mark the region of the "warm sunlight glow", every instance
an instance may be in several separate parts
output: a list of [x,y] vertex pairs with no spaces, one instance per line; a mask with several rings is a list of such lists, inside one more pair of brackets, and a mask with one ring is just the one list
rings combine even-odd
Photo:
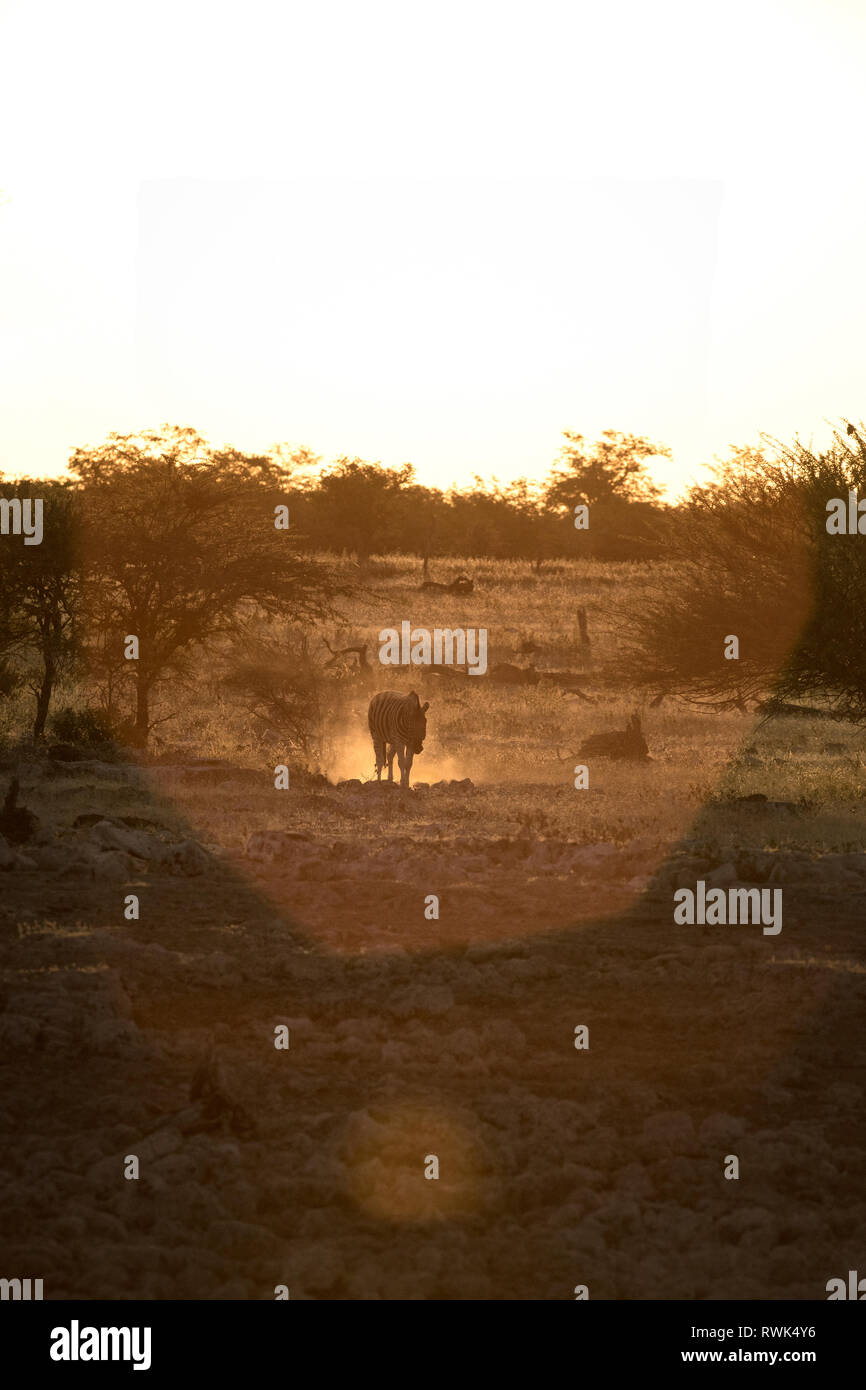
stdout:
[[866,287],[860,268],[866,220],[866,192],[856,180],[866,103],[862,78],[866,13],[855,4],[736,2],[721,9],[684,3],[532,6],[444,3],[435,17],[390,0],[277,7],[252,0],[239,28],[235,6],[189,3],[123,9],[98,0],[71,7],[55,2],[0,6],[5,51],[39,51],[39,64],[9,66],[0,99],[6,143],[0,223],[4,315],[0,470],[59,473],[72,446],[169,420],[251,449],[291,440],[330,458],[342,451],[393,464],[411,460],[426,483],[545,475],[566,428],[592,436],[607,428],[639,432],[673,447],[660,479],[674,488],[731,443],[754,443],[759,432],[821,438],[825,419],[862,412],[860,354]]

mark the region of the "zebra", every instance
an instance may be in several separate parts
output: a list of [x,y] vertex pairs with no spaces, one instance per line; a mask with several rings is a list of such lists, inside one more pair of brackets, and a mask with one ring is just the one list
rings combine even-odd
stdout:
[[590,756],[641,761],[649,759],[648,747],[643,735],[639,711],[635,711],[624,730],[596,733],[587,737],[579,747],[577,756],[583,757]]
[[414,755],[423,751],[423,742],[427,731],[426,712],[429,707],[429,701],[422,705],[416,692],[412,691],[403,697],[395,692],[380,692],[374,695],[368,708],[368,721],[376,762],[377,781],[381,781],[381,772],[387,761],[389,782],[393,782],[393,761],[396,753],[401,773],[401,786],[408,786]]

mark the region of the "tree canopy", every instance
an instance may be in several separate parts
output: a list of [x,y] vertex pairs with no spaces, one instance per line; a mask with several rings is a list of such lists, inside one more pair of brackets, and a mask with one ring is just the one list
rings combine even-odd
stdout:
[[195,645],[239,628],[248,604],[268,615],[311,621],[329,613],[336,584],[328,568],[305,553],[292,529],[277,529],[275,508],[286,503],[286,482],[282,466],[265,457],[212,448],[192,430],[168,430],[161,434],[114,436],[94,450],[76,450],[71,467],[79,481],[80,550],[84,602],[92,641],[105,630],[137,637],[138,654],[133,664],[136,695],[135,733],[144,742],[150,723],[150,698],[154,687]]
[[[828,506],[834,498],[848,506],[849,490],[866,499],[866,448],[859,435],[836,431],[831,446],[817,454],[799,441],[789,446],[767,439],[766,450],[734,450],[709,485],[694,488],[666,534],[666,565],[642,610],[623,616],[622,668],[647,687],[678,691],[697,701],[717,705],[737,704],[746,696],[818,700],[839,717],[866,720],[866,554],[861,536],[828,532]],[[740,655],[734,660],[719,659],[727,637],[737,636]]]

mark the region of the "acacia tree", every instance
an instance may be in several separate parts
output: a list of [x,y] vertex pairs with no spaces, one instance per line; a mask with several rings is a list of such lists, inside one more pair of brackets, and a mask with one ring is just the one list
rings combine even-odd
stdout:
[[314,490],[307,495],[307,506],[311,533],[322,537],[329,546],[354,553],[360,566],[365,567],[374,551],[382,551],[400,545],[403,510],[402,491],[415,483],[415,471],[410,463],[395,469],[386,469],[380,464],[342,456],[319,478]]
[[167,427],[139,435],[111,435],[102,446],[74,451],[69,466],[80,484],[81,530],[80,562],[91,641],[106,633],[138,638],[138,658],[129,662],[135,686],[134,744],[143,745],[152,726],[151,707],[154,690],[196,647],[242,629],[254,613],[308,621],[329,617],[337,584],[329,569],[302,553],[291,530],[276,529],[275,507],[285,503],[288,481],[280,460],[212,447],[191,428]]
[[77,649],[77,617],[81,582],[75,562],[77,543],[77,499],[68,482],[40,479],[19,479],[3,487],[7,497],[42,501],[42,538],[40,544],[26,545],[21,537],[3,537],[0,550],[0,658],[6,685],[25,684],[35,699],[33,737],[38,740],[43,735],[56,684],[74,665]]
[[[847,501],[849,488],[866,497],[866,448],[859,435],[836,432],[832,446],[817,455],[798,441],[789,447],[767,439],[765,451],[737,450],[710,485],[693,489],[669,534],[669,559],[639,610],[622,614],[620,673],[646,686],[678,691],[690,699],[720,707],[741,704],[744,697],[774,694],[777,699],[819,699],[839,718],[866,719],[866,560],[862,537],[827,533],[827,504],[835,497]],[[724,659],[725,638],[738,636],[739,659]]]
[[543,490],[526,478],[518,478],[502,489],[500,495],[508,513],[510,523],[508,530],[509,555],[531,557],[536,571],[540,572],[544,559],[550,556],[556,541],[556,536],[544,498]]
[[459,490],[452,487],[446,494],[448,548],[450,552],[468,556],[499,555],[503,532],[504,512],[502,499],[494,494],[495,484],[489,484],[476,474],[472,485]]
[[430,559],[448,552],[451,537],[449,531],[450,513],[441,490],[410,481],[401,488],[396,516],[398,528],[398,549],[417,555],[423,559],[425,576]]
[[672,453],[667,446],[655,443],[644,437],[608,430],[593,445],[578,433],[564,431],[565,440],[544,490],[544,505],[549,514],[561,520],[572,517],[575,506],[582,504],[589,507],[591,517],[585,553],[607,558],[627,558],[652,552],[653,540],[650,527],[657,519],[663,489],[653,481],[648,461],[669,459]]
[[531,559],[539,570],[544,559],[555,551],[556,528],[545,508],[541,486],[525,478],[518,478],[504,485],[495,477],[486,481],[476,475],[472,486],[460,491],[453,489],[446,496],[449,540],[454,553]]
[[663,491],[652,479],[647,460],[672,457],[668,446],[656,444],[643,437],[607,430],[593,446],[582,435],[568,431],[564,432],[565,443],[561,448],[546,489],[546,500],[551,509],[568,508],[580,503],[592,506],[613,500],[649,503],[657,503]]

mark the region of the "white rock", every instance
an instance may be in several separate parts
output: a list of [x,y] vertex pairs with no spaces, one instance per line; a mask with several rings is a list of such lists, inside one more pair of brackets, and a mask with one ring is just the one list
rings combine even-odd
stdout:
[[108,850],[94,856],[91,862],[93,875],[98,878],[111,879],[118,879],[127,878],[131,871],[131,866],[129,856],[120,850]]
[[308,836],[279,830],[264,830],[251,833],[246,843],[245,852],[247,857],[269,861],[279,858],[296,855],[300,849],[309,849],[311,844]]
[[106,820],[95,823],[91,830],[92,837],[107,849],[120,850],[147,860],[161,857],[163,850],[162,843],[154,837],[125,826],[118,826]]

